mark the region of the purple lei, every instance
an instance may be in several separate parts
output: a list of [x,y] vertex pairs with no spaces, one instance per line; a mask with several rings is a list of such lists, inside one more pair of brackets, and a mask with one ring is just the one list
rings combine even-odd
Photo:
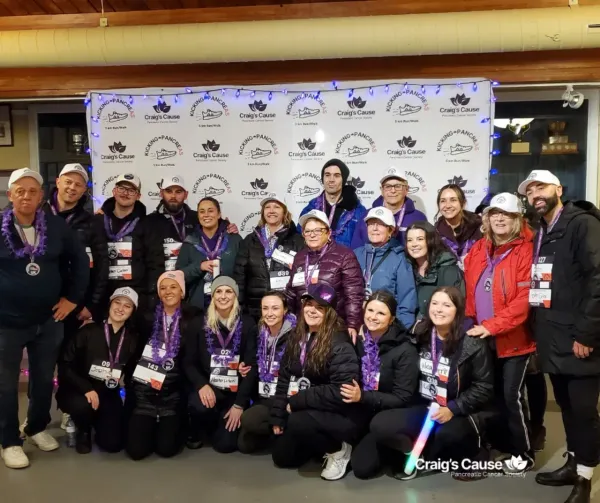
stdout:
[[[335,231],[332,228],[332,235],[335,237],[339,236],[343,233],[345,228],[353,218],[355,213],[356,209],[348,211],[349,210],[343,210],[343,212],[337,223]],[[323,192],[323,197],[319,196],[317,199],[316,209],[325,212],[325,198]]]
[[[205,320],[205,336],[207,347],[209,354],[214,356],[216,360],[218,360],[221,365],[228,366],[238,352],[241,344],[242,324],[241,317],[238,317],[230,336],[233,331],[233,347],[228,355],[219,355],[215,354],[214,339],[219,337],[208,325]],[[227,341],[221,349],[227,349],[228,344]]]
[[442,241],[447,245],[450,250],[456,257],[461,263],[464,259],[468,253],[475,243],[475,240],[469,240],[465,241],[461,248],[459,244],[446,237],[442,237]]
[[255,230],[256,235],[262,245],[264,249],[265,258],[270,259],[275,249],[276,244],[278,239],[277,233],[273,234],[269,239],[267,236],[266,225],[260,228]]
[[[181,313],[180,308],[176,310],[169,330],[166,329],[166,317],[162,303],[160,301],[156,308],[155,313],[153,329],[151,340],[152,354],[153,363],[162,364],[169,359],[174,360],[179,352],[181,336],[180,330],[180,326]],[[163,341],[165,344],[165,354],[162,359],[159,356],[159,350]]]
[[364,335],[364,355],[361,360],[362,364],[361,369],[362,369],[363,387],[364,391],[374,391],[377,387],[377,374],[380,369],[379,349],[377,343],[367,330]]
[[[281,362],[287,344],[282,345],[281,349],[277,354],[273,354],[272,359],[269,355],[268,346],[268,340],[270,332],[266,324],[263,324],[259,334],[259,340],[257,354],[259,377],[259,381],[268,383],[273,382],[274,378],[271,368],[273,362]],[[297,322],[296,316],[289,312],[284,318],[282,328],[288,320],[294,328]]]
[[104,225],[105,231],[107,235],[113,242],[117,242],[133,232],[140,218],[138,217],[131,221],[123,225],[123,226],[119,232],[115,234],[112,230],[112,224],[111,219],[109,215],[105,214],[104,217]]
[[1,232],[7,247],[16,258],[24,258],[28,256],[32,262],[38,257],[44,255],[46,251],[47,236],[46,219],[44,211],[37,209],[35,219],[35,227],[37,244],[32,245],[23,241],[23,246],[19,248],[16,245],[13,238],[13,234],[10,227],[13,221],[13,210],[7,207],[3,212],[2,217],[2,221]]

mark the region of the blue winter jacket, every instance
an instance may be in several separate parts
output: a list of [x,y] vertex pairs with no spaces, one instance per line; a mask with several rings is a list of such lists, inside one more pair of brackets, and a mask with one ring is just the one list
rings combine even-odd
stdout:
[[[427,221],[427,218],[424,213],[416,209],[414,202],[409,198],[405,198],[405,204],[406,208],[404,216],[399,229],[393,235],[397,240],[403,244],[405,243],[405,237],[406,229],[413,223],[417,221]],[[357,224],[351,243],[351,248],[356,249],[368,243],[367,226],[363,219]],[[373,203],[372,208],[383,206],[383,197],[379,196]],[[396,222],[399,217],[400,211],[394,214]]]
[[[354,251],[361,267],[364,277],[367,263],[371,264],[371,269],[375,268],[387,251],[391,250],[383,261],[376,269],[371,280],[370,291],[387,290],[394,295],[398,304],[396,315],[397,320],[408,330],[414,324],[417,307],[417,296],[413,272],[404,254],[404,247],[394,239],[382,246],[377,248],[369,243],[359,248]],[[371,261],[372,253],[376,254]]]

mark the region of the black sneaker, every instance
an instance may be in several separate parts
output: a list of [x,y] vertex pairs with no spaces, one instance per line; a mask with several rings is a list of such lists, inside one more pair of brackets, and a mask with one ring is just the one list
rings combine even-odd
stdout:
[[83,430],[77,429],[76,434],[76,443],[75,447],[77,453],[82,454],[89,454],[92,450],[91,430]]
[[555,487],[569,485],[574,485],[577,479],[576,463],[574,457],[567,452],[563,456],[563,457],[567,456],[567,461],[563,466],[551,472],[538,473],[535,478],[536,482],[541,485],[551,486]]
[[186,441],[186,446],[188,449],[195,450],[200,449],[203,445],[203,443],[201,439],[195,436],[188,436],[187,440]]
[[546,428],[543,426],[532,429],[532,447],[535,452],[539,452],[543,451],[545,447],[546,437]]

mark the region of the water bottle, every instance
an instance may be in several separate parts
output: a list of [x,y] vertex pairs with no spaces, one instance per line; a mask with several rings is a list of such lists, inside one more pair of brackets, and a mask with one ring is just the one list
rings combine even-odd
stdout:
[[67,447],[72,448],[74,448],[76,444],[76,427],[71,417],[69,419],[66,426],[67,446]]

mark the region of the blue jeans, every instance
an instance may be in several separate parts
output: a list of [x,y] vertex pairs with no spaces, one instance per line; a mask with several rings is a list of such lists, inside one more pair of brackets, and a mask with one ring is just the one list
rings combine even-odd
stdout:
[[23,349],[27,347],[29,363],[29,409],[28,407],[26,434],[32,436],[45,430],[50,421],[50,411],[52,400],[54,371],[57,361],[59,349],[63,338],[63,322],[56,322],[51,318],[43,324],[24,328],[0,328],[0,444],[5,448],[21,445],[18,414],[18,391],[21,361],[23,356]]

